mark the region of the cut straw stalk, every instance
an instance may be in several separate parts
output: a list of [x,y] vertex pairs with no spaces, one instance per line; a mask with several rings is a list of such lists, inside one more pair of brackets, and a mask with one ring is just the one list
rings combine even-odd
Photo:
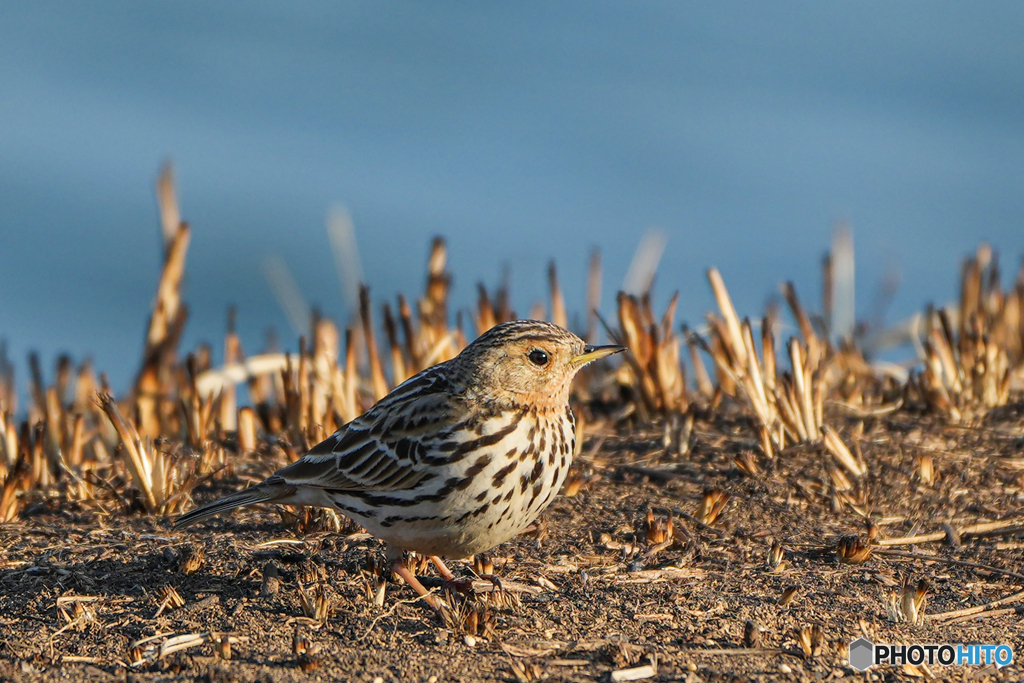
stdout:
[[161,168],[156,185],[156,192],[161,222],[161,226],[165,244],[165,250],[169,249],[174,240],[182,221],[175,186],[173,166],[170,162],[166,162]]
[[485,287],[483,283],[478,283],[478,296],[477,311],[475,319],[475,326],[478,335],[482,334],[493,327],[497,324],[497,316],[492,303]]
[[393,381],[396,386],[406,380],[409,376],[398,335],[397,325],[389,305],[385,303],[382,308],[383,322],[384,328],[390,351]]
[[777,419],[777,413],[774,407],[774,401],[770,402],[766,391],[764,375],[762,375],[754,345],[751,327],[749,319],[744,319],[742,329],[742,335],[744,346],[744,354],[747,360],[746,371],[742,377],[743,385],[752,406],[764,425],[773,425]]
[[29,473],[27,465],[19,463],[7,472],[0,487],[0,523],[7,523],[16,519],[20,510],[18,494],[29,488]]
[[99,405],[117,432],[123,444],[122,458],[137,489],[142,493],[147,509],[154,513],[159,507],[157,494],[162,492],[162,488],[154,481],[154,461],[133,425],[123,419],[110,393],[103,392],[98,395]]
[[[311,386],[310,420],[315,424],[323,424],[326,428],[334,422],[334,411],[331,406],[332,396],[336,393],[340,395],[341,379],[338,375],[339,335],[337,327],[329,320],[321,318],[314,322],[314,339],[310,371],[312,387]],[[327,431],[334,431],[332,427]]]
[[[1016,534],[1024,530],[1024,518],[1019,517],[991,522],[984,522],[966,526],[959,529],[952,529],[961,539],[973,536],[1002,535]],[[912,536],[877,540],[874,544],[882,546],[914,545],[947,540],[951,537],[949,531],[942,531]]]
[[834,430],[828,426],[823,426],[820,428],[824,444],[840,464],[849,472],[857,477],[863,476],[866,472],[866,468],[864,464],[857,459]]
[[810,357],[805,355],[801,343],[792,337],[788,343],[788,348],[792,366],[792,375],[795,381],[795,396],[798,402],[800,416],[803,421],[803,430],[805,441],[816,437],[820,423],[816,418],[815,402],[812,395],[813,385],[809,365]]
[[549,262],[548,272],[548,276],[551,299],[551,322],[561,327],[568,328],[568,321],[564,297],[558,279],[556,265],[554,260]]
[[798,323],[803,339],[807,346],[807,357],[810,365],[817,367],[823,359],[825,346],[814,331],[810,318],[800,302],[795,287],[792,282],[786,282],[783,286],[784,297]]
[[766,394],[771,395],[774,393],[777,385],[777,374],[775,353],[774,337],[771,320],[768,316],[762,317],[761,326],[762,356],[763,364],[763,375],[765,384]]
[[187,309],[181,301],[180,288],[184,272],[185,260],[190,237],[189,226],[185,223],[180,223],[172,239],[168,242],[162,271],[152,314],[150,318],[141,368],[135,386],[140,422],[144,433],[152,437],[158,436],[160,432],[159,396],[169,393],[162,384],[169,379],[171,362],[187,317]]
[[[220,413],[219,417],[222,428],[228,431],[234,431],[237,427],[237,397],[235,385],[228,385],[221,390]],[[228,314],[228,321],[224,344],[224,365],[230,365],[240,362],[243,356],[240,339],[235,330],[235,308],[230,308]]]
[[450,275],[446,272],[447,252],[446,244],[443,238],[437,237],[432,242],[428,263],[428,272],[425,295],[418,301],[419,315],[419,333],[421,348],[432,348],[439,340],[448,336],[447,321],[447,302],[451,280]]
[[[741,326],[727,289],[719,272],[716,268],[712,268],[707,271],[707,276],[720,311],[723,317],[728,334],[728,339],[731,349],[738,354],[745,354],[745,349],[742,338]],[[745,355],[737,355],[736,360],[740,366],[747,365]]]
[[257,417],[255,411],[250,407],[243,407],[238,412],[237,425],[238,423],[238,438],[240,455],[246,455],[255,450],[257,442]]
[[701,354],[699,346],[696,340],[684,325],[683,334],[685,338],[690,358],[694,371],[695,381],[699,392],[705,396],[711,396],[714,392],[714,387]]
[[362,286],[359,293],[360,305],[360,318],[362,325],[362,330],[366,344],[370,369],[370,377],[372,390],[375,400],[379,400],[386,396],[389,390],[381,362],[375,336],[369,291],[368,287]]
[[18,447],[17,430],[11,415],[0,411],[0,455],[4,464],[8,469],[13,468],[18,456]]
[[354,419],[360,412],[357,400],[357,390],[358,378],[356,368],[355,336],[352,329],[347,329],[345,333],[345,346],[346,352],[343,391],[344,405],[352,411],[350,416],[343,412],[342,415],[347,419]]
[[674,295],[659,323],[655,325],[648,296],[638,298],[621,291],[618,296],[619,332],[608,332],[616,342],[627,346],[631,353],[626,356],[632,379],[644,411],[660,412],[664,414],[687,410],[689,403],[680,357],[680,341],[672,330],[678,294]]
[[223,367],[203,371],[197,378],[196,383],[197,391],[202,395],[207,395],[221,391],[228,385],[241,383],[258,377],[280,373],[287,365],[289,361],[297,365],[298,359],[297,354],[268,353],[248,357],[241,363],[227,364]]
[[661,400],[662,410],[669,412],[682,412],[688,409],[689,403],[680,355],[680,340],[673,331],[675,313],[678,305],[679,293],[675,291],[658,325],[651,327],[652,345],[655,350],[655,362],[653,372]]
[[592,252],[588,267],[587,292],[586,304],[587,326],[586,338],[589,343],[597,343],[597,312],[600,308],[601,292],[601,251],[595,248]]
[[[421,349],[418,346],[418,337],[414,328],[411,308],[403,295],[399,294],[397,298],[398,306],[398,314],[404,339],[406,353],[410,362],[411,372],[417,372],[423,369]],[[353,366],[346,366],[349,368],[355,367]]]

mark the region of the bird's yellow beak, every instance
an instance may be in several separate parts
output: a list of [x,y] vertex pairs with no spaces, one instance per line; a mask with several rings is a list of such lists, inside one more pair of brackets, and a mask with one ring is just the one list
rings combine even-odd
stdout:
[[626,347],[617,345],[595,346],[587,345],[584,349],[584,353],[580,355],[573,357],[571,363],[582,366],[588,363],[607,356],[621,352],[626,350]]

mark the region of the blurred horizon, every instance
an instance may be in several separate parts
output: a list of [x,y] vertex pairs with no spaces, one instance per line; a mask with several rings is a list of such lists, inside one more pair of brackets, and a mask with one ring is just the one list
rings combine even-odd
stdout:
[[666,240],[655,284],[659,311],[675,290],[681,291],[678,320],[697,325],[714,305],[704,274],[718,266],[741,315],[759,315],[782,281],[793,280],[807,308],[820,309],[820,261],[838,224],[850,224],[856,249],[857,318],[874,317],[878,287],[898,273],[900,284],[885,317],[889,323],[954,297],[962,258],[986,241],[999,252],[1006,280],[1014,276],[1024,252],[1024,4],[1005,2],[856,3],[586,4],[253,3],[226,5],[185,2],[169,6],[116,2],[73,5],[44,1],[0,6],[0,336],[24,386],[28,350],[37,349],[48,377],[59,352],[87,358],[121,391],[136,374],[162,257],[154,184],[161,163],[173,159],[182,216],[193,227],[184,286],[190,314],[182,349],[208,341],[218,360],[229,306],[237,308],[237,326],[246,354],[263,349],[266,328],[275,328],[284,350],[299,344],[264,275],[268,258],[286,265],[307,303],[344,325],[350,313],[324,223],[341,206],[352,216],[361,271],[376,304],[422,292],[430,240],[440,234],[448,241],[455,310],[473,306],[478,280],[493,291],[508,266],[514,307],[522,316],[547,296],[546,264],[555,259],[570,314],[583,315],[587,264],[593,247],[602,249],[603,311],[608,317],[641,237],[654,227]]

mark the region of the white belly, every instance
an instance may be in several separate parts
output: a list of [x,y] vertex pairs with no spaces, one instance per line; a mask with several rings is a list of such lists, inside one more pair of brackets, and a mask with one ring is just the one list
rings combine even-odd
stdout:
[[376,510],[372,517],[351,516],[372,534],[397,547],[423,554],[461,558],[488,550],[510,539],[532,524],[560,490],[571,466],[575,437],[573,424],[550,420],[529,441],[525,433],[519,435],[518,443],[534,445],[510,454],[508,443],[477,452],[437,478],[442,482],[469,481],[439,501],[428,501],[412,506]]

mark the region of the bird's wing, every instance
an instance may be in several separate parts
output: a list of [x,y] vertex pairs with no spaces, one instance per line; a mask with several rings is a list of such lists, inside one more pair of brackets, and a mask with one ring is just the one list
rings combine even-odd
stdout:
[[276,472],[268,481],[336,490],[361,491],[365,490],[394,491],[412,488],[426,476],[430,468],[422,462],[438,443],[451,438],[451,428],[457,426],[465,412],[451,385],[442,372],[428,370],[403,383],[368,411],[313,448],[298,461]]

